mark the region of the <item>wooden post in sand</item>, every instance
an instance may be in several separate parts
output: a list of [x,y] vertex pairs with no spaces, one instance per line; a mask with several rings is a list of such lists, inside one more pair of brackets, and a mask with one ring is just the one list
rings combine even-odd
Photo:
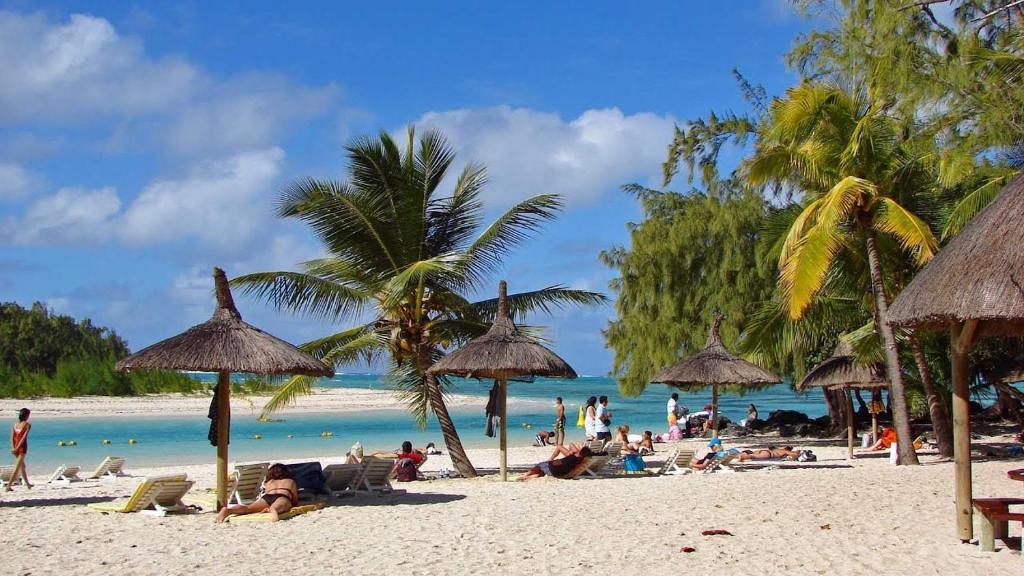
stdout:
[[973,517],[969,406],[969,374],[968,355],[978,320],[969,320],[964,323],[954,323],[951,328],[951,345],[953,396],[952,400],[954,447],[955,487],[955,499],[958,537],[965,542],[973,539]]
[[507,379],[502,378],[498,380],[499,387],[500,421],[499,443],[500,447],[500,456],[499,465],[501,480],[507,482],[507,384]]
[[713,394],[712,401],[712,411],[711,415],[712,421],[712,438],[717,438],[719,430],[718,415],[718,384],[713,384],[712,389]]
[[217,455],[216,474],[218,510],[228,504],[227,485],[227,475],[228,448],[230,425],[230,376],[228,372],[220,371],[218,375],[217,393],[218,399],[217,408]]
[[855,424],[855,416],[853,406],[853,399],[851,390],[848,388],[845,392],[847,402],[846,403],[846,410],[848,437],[848,459],[854,459]]

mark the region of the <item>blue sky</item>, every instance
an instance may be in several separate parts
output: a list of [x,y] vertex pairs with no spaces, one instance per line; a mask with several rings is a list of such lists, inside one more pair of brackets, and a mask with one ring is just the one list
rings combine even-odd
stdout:
[[[618,189],[629,181],[656,185],[674,123],[714,111],[741,110],[745,107],[730,70],[735,67],[776,94],[795,80],[782,58],[806,23],[791,15],[781,0],[736,0],[719,2],[571,3],[522,2],[368,3],[235,3],[1,2],[0,11],[0,301],[45,301],[52,309],[116,328],[135,350],[205,320],[212,310],[210,268],[218,264],[231,274],[292,268],[321,250],[299,225],[273,219],[274,202],[284,184],[299,177],[339,177],[345,173],[340,146],[353,136],[399,130],[411,123],[444,129],[463,159],[485,163],[492,182],[484,197],[493,211],[536,193],[563,193],[568,207],[560,220],[509,260],[503,273],[514,292],[558,283],[604,291],[612,274],[596,258],[601,249],[628,242],[625,224],[639,216],[636,204]],[[612,363],[599,332],[613,313],[612,307],[530,319],[549,326],[554,348],[582,373],[604,375]],[[323,335],[333,326],[279,315],[252,301],[239,302],[245,319],[296,343]]]

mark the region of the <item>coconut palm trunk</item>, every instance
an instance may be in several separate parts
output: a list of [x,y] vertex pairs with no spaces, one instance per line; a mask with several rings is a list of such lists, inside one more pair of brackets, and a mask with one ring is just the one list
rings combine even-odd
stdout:
[[431,408],[438,420],[439,426],[454,468],[463,476],[469,478],[477,478],[477,472],[466,454],[452,419],[447,409],[440,386],[434,376],[424,373],[425,383],[428,393]]
[[935,388],[930,369],[927,365],[925,355],[919,340],[911,334],[910,341],[911,348],[921,379],[922,385],[925,391],[929,407],[930,417],[941,457],[953,458],[953,440],[952,429],[947,412],[942,405]]
[[899,359],[899,353],[893,330],[887,323],[888,311],[888,304],[883,285],[879,252],[876,241],[875,231],[870,222],[866,222],[862,218],[861,223],[865,233],[868,259],[872,290],[875,302],[875,321],[882,343],[887,373],[890,383],[890,397],[892,404],[892,418],[897,437],[900,465],[917,465],[919,462],[913,446],[902,371]]

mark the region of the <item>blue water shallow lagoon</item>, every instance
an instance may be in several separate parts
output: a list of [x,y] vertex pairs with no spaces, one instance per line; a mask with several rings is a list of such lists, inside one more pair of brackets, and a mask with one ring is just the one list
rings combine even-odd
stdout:
[[[48,468],[64,463],[91,467],[107,455],[127,456],[132,466],[192,464],[212,462],[214,450],[207,440],[209,421],[204,413],[170,415],[158,417],[136,416],[65,418],[33,418],[29,466]],[[425,429],[419,429],[396,397],[393,408],[355,412],[284,414],[267,423],[257,421],[258,410],[235,410],[232,421],[230,455],[233,461],[342,457],[354,442],[360,441],[367,452],[396,449],[405,439],[420,447],[432,441],[445,450],[436,420],[431,419]],[[590,396],[609,395],[614,425],[629,423],[633,432],[648,430],[661,433],[666,428],[665,405],[672,388],[652,383],[639,397],[621,397],[613,379],[601,377],[581,377],[575,380],[539,379],[533,382],[512,382],[509,386],[509,446],[529,445],[538,431],[552,429],[554,397],[563,396],[569,419],[567,439],[581,440],[584,432],[575,426],[577,409]],[[763,418],[777,409],[798,410],[814,418],[827,413],[820,391],[801,394],[792,391],[787,383],[759,391],[752,391],[742,396],[720,395],[720,409],[727,417],[738,421],[746,416],[748,403],[756,404]],[[456,379],[454,393],[480,398],[478,404],[450,408],[457,428],[466,448],[497,448],[497,439],[485,436],[484,409],[492,382]],[[377,375],[344,374],[320,382],[325,387],[371,389],[389,389],[386,379]],[[680,402],[696,411],[711,401],[709,390],[700,393],[680,393]],[[214,375],[194,374],[201,381],[214,382]],[[73,440],[78,445],[59,447],[57,442]],[[29,470],[34,474],[42,473],[38,468]]]

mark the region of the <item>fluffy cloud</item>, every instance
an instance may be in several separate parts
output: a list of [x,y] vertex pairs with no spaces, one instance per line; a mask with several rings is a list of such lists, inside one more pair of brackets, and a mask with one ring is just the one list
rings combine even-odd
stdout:
[[441,129],[459,149],[461,159],[482,162],[488,167],[491,183],[486,192],[488,201],[505,206],[539,193],[560,193],[571,202],[591,201],[631,180],[656,178],[666,154],[666,143],[671,140],[674,122],[673,118],[647,113],[625,115],[618,108],[588,110],[568,123],[556,114],[501,106],[492,108],[431,112],[423,115],[415,124]]
[[61,244],[99,241],[110,233],[110,220],[120,210],[121,202],[114,189],[108,187],[94,190],[79,188],[62,188],[52,195],[40,199],[33,203],[21,218],[8,218],[0,223],[0,239],[13,244]]
[[250,239],[255,229],[265,222],[270,215],[269,193],[279,174],[285,153],[277,147],[264,150],[239,153],[223,161],[204,163],[187,176],[181,179],[156,181],[147,186],[124,212],[117,225],[119,236],[130,243],[143,244],[172,241],[187,237],[196,238],[208,245],[224,248],[241,245]]
[[133,245],[168,243],[189,239],[197,240],[205,246],[227,254],[247,245],[252,239],[255,231],[266,224],[271,217],[270,200],[284,160],[284,152],[276,147],[263,150],[243,152],[223,160],[202,163],[180,179],[157,180],[147,185],[122,212],[122,202],[116,191],[109,187],[96,190],[77,188],[63,188],[32,203],[21,217],[10,217],[0,222],[0,241],[15,244],[64,244],[118,240]]
[[0,11],[0,70],[4,70],[4,81],[0,83],[0,123],[30,120],[73,120],[84,114],[136,114],[154,111],[188,98],[195,92],[202,78],[194,66],[178,58],[149,59],[138,40],[120,37],[108,21],[88,15],[73,15],[66,23],[54,24],[41,14],[25,15]]
[[27,195],[33,191],[39,184],[39,178],[28,170],[19,164],[11,163],[0,163],[0,201],[11,200],[17,199]]

